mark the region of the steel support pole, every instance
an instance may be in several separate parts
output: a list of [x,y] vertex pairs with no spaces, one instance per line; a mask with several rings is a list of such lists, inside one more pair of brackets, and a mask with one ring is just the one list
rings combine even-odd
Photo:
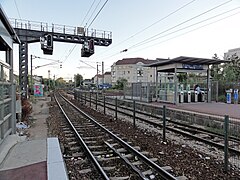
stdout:
[[229,116],[227,115],[225,115],[224,122],[224,171],[227,172],[228,170],[228,145],[229,147],[228,140],[228,136],[229,120]]
[[106,103],[105,94],[103,97],[103,102],[104,110],[104,114],[106,114]]
[[163,105],[163,112],[162,116],[163,120],[163,142],[166,142],[166,107],[167,106]]
[[137,101],[133,100],[133,125],[135,128],[136,125],[136,121],[135,123],[136,119],[136,102]]
[[91,106],[91,92],[90,94],[90,108]]
[[[31,54],[30,59],[31,63],[30,61],[31,65],[31,87],[30,85],[31,89],[31,93],[33,90],[33,81],[32,68],[32,62],[33,58]],[[31,95],[31,94],[30,93],[30,95]]]
[[117,98],[115,98],[115,120],[117,120]]
[[98,103],[97,105],[98,97],[96,93],[95,100],[95,104],[96,102],[95,107],[96,111],[97,109],[97,107]]

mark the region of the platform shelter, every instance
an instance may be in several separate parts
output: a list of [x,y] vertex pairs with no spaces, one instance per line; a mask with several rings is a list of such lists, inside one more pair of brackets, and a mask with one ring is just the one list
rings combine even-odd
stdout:
[[[215,59],[211,59],[192,57],[181,56],[176,58],[170,59],[162,59],[158,62],[147,66],[151,67],[155,67],[157,76],[156,77],[156,93],[158,97],[158,101],[171,103],[176,104],[187,102],[197,102],[202,101],[211,102],[211,88],[210,69],[210,65],[226,63],[230,61]],[[201,101],[199,98],[198,92],[195,91],[194,86],[190,87],[190,84],[181,84],[180,79],[179,80],[181,72],[182,74],[187,73],[196,74],[205,76],[205,85],[201,89]],[[195,81],[195,86],[197,83]]]

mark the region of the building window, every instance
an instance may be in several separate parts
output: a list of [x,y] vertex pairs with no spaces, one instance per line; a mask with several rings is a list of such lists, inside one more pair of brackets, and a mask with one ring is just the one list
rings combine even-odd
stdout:
[[143,70],[140,68],[138,68],[137,71],[137,76],[138,76],[142,77],[143,75]]
[[128,74],[130,74],[130,71],[128,71]]
[[149,76],[152,77],[152,75]]

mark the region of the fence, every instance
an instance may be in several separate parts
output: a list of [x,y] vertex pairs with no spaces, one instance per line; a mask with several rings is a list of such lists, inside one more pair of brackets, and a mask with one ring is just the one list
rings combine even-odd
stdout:
[[10,73],[10,67],[4,63],[0,62],[0,71],[1,69],[0,76],[0,144],[6,136],[15,131],[15,120],[16,114],[14,113],[15,111],[15,104],[14,104],[16,100],[15,93],[15,85],[14,85],[9,82],[9,78],[8,74]]
[[127,100],[117,99],[117,97],[107,97],[101,94],[97,95],[93,93],[86,92],[80,91],[75,91],[74,95],[75,99],[82,102],[86,104],[88,102],[91,107],[95,105],[95,109],[97,109],[97,106],[102,105],[104,110],[104,115],[106,110],[106,102],[111,103],[114,107],[115,111],[114,115],[117,120],[118,107],[129,107],[133,112],[133,125],[135,125],[136,113],[135,111],[148,112],[148,114],[155,115],[159,117],[162,121],[163,131],[163,141],[166,137],[166,130],[168,126],[168,121],[174,122],[177,124],[178,122],[182,123],[186,125],[194,125],[215,133],[223,137],[219,142],[224,145],[218,146],[223,152],[222,158],[224,161],[224,168],[226,172],[230,165],[240,169],[240,123],[239,119],[232,119],[227,116],[223,117],[221,116],[209,115],[193,112],[178,110],[173,108],[159,107],[151,106],[146,103],[142,103],[140,102],[136,103],[135,100]]
[[147,83],[139,82],[137,83],[131,83],[124,86],[124,97],[125,99],[129,99],[141,101],[146,102],[152,102],[156,97],[156,87],[155,83]]
[[[225,143],[229,143],[225,145],[229,147],[230,148],[238,148],[239,151],[240,149],[240,147],[239,142],[235,141],[228,141],[229,136],[230,137],[235,137],[233,138],[239,141],[240,139],[240,121],[238,120],[228,120],[228,117],[226,117],[225,122],[225,135],[227,135],[228,136]],[[240,168],[240,156],[234,153],[231,153],[228,155],[227,149],[225,150],[226,158],[228,158],[231,165],[235,167]],[[226,163],[228,163],[229,162],[225,162],[225,170],[227,167]]]

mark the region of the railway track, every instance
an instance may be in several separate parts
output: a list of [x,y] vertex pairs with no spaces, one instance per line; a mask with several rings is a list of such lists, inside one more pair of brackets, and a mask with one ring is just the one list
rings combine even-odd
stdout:
[[[224,150],[224,134],[223,132],[221,133],[208,130],[202,127],[199,127],[181,122],[181,120],[174,119],[174,120],[168,117],[166,117],[167,125],[165,129],[175,133],[180,134],[191,139],[196,140],[217,148]],[[116,102],[114,103],[106,102],[105,98],[101,98],[97,99],[97,101],[90,97],[85,96],[81,98],[82,103],[86,103],[88,102],[90,106],[95,105],[95,109],[100,106],[105,109],[109,109],[107,110],[110,111],[120,113],[124,115],[140,121],[155,126],[153,127],[158,127],[162,128],[163,124],[162,119],[163,119],[162,115],[155,115],[148,112],[141,111],[139,110],[135,110],[135,114],[133,116],[133,108],[122,106],[117,106],[117,109],[116,106]],[[233,154],[234,155],[240,156],[239,145],[240,147],[240,140],[238,137],[230,136],[228,138],[229,145],[230,144],[229,148],[229,152]]]
[[[65,144],[64,148],[64,155],[71,179],[114,179],[118,180],[129,179],[186,179],[185,176],[176,177],[173,173],[171,167],[167,166],[160,166],[161,163],[155,158],[150,156],[149,152],[142,151],[141,148],[132,142],[125,140],[112,132],[102,124],[98,123],[97,120],[87,114],[81,110],[64,97],[57,95],[55,99],[64,117],[65,121],[61,120],[61,127],[63,135],[62,140]],[[71,172],[75,170],[75,174]]]

